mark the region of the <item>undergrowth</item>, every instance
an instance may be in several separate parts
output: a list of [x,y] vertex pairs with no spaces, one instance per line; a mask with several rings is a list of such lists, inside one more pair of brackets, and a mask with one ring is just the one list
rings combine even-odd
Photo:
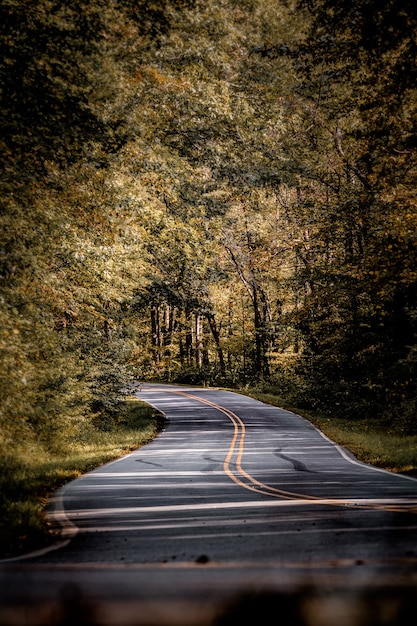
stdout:
[[56,538],[48,527],[44,514],[44,507],[50,495],[58,488],[81,475],[151,441],[162,427],[163,421],[161,414],[145,403],[133,397],[128,397],[125,402],[113,427],[102,430],[95,428],[86,429],[80,437],[67,444],[61,449],[56,445],[52,451],[44,447],[41,442],[18,442],[11,451],[2,451],[0,461],[0,558],[12,557],[47,546]]

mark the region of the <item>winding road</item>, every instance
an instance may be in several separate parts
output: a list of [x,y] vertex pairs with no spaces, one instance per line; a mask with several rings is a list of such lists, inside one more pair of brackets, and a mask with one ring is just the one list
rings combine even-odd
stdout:
[[[44,625],[58,606],[82,606],[85,599],[101,606],[100,624],[209,624],[220,604],[249,592],[287,592],[304,588],[343,590],[374,587],[417,586],[417,481],[362,464],[298,415],[228,391],[180,386],[142,384],[135,389],[138,397],[166,414],[166,427],[153,442],[68,484],[52,498],[49,514],[52,523],[60,525],[62,538],[52,549],[0,564],[0,624],[37,623],[35,617],[45,611]],[[23,609],[28,622],[21,622]]]

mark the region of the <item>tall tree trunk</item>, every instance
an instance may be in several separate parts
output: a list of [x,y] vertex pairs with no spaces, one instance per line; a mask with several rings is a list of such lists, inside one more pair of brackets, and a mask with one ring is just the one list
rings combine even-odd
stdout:
[[222,346],[221,348],[220,334],[218,330],[216,321],[213,313],[209,313],[206,315],[209,325],[216,347],[221,372],[224,377],[226,370],[224,356]]
[[201,370],[203,363],[203,353],[202,349],[203,343],[203,328],[202,319],[199,313],[195,313],[195,354],[197,369]]
[[260,312],[257,286],[255,282],[256,281],[252,281],[252,296],[254,317],[255,339],[255,370],[258,375],[262,374],[263,370],[263,340],[262,317]]
[[186,328],[185,343],[186,363],[188,367],[192,367],[194,364],[193,336],[192,319],[192,313],[190,309],[186,309],[185,314]]
[[152,346],[152,350],[154,355],[155,361],[159,363],[160,359],[161,333],[160,324],[159,305],[151,305],[151,330]]

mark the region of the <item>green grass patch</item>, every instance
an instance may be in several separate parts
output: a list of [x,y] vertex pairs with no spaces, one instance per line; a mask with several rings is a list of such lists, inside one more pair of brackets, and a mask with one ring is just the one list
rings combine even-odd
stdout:
[[128,397],[124,403],[119,415],[112,428],[108,428],[104,431],[92,427],[86,428],[81,437],[70,442],[60,451],[57,445],[52,452],[36,442],[20,442],[12,450],[1,453],[0,464],[0,558],[8,558],[49,545],[55,538],[52,531],[48,528],[44,514],[44,508],[48,499],[55,490],[79,476],[146,444],[152,440],[162,428],[163,416],[150,406],[134,397]]
[[292,406],[288,407],[282,397],[269,393],[264,393],[255,389],[245,389],[244,393],[265,403],[282,407],[300,414],[317,427],[328,437],[354,454],[358,460],[391,471],[411,475],[417,477],[417,435],[402,434],[379,420],[363,419],[350,420],[332,415],[327,415],[314,411],[307,412]]

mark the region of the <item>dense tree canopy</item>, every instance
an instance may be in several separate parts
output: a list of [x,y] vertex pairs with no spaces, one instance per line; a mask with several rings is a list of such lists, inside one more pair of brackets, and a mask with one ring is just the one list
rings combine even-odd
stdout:
[[2,357],[0,433],[3,445],[17,437],[42,439],[46,447],[80,436],[86,428],[105,428],[116,417],[119,398],[130,377],[236,385],[253,382],[278,386],[290,399],[359,417],[371,414],[408,431],[416,430],[416,170],[416,9],[412,0],[335,2],[331,0],[270,1],[200,0],[57,2],[53,0],[4,1],[1,8],[1,99],[2,206],[0,348]]

